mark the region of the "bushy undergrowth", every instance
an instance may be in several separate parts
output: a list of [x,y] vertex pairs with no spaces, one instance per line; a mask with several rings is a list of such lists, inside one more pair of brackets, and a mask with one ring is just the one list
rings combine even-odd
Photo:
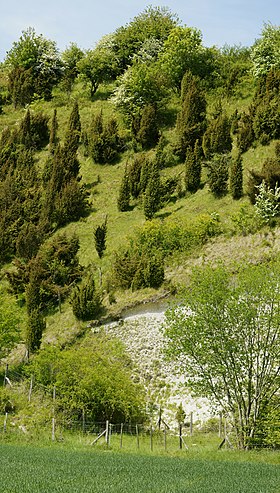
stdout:
[[203,245],[209,239],[222,233],[222,228],[217,214],[208,215],[206,214],[198,217],[193,223],[183,226],[179,223],[154,221],[147,221],[143,227],[138,229],[135,236],[131,239],[129,247],[121,252],[116,252],[112,275],[113,281],[116,285],[125,289],[132,287],[132,289],[138,289],[142,287],[160,287],[164,280],[164,258],[177,251],[189,253],[195,248]]

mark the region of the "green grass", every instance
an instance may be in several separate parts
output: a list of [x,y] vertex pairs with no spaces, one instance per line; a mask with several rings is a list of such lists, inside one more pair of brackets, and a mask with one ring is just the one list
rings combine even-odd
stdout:
[[171,457],[150,455],[116,453],[109,451],[97,451],[91,447],[87,450],[58,448],[52,447],[42,448],[31,446],[18,446],[5,444],[0,446],[1,461],[0,466],[0,493],[45,493],[49,492],[76,493],[90,492],[95,493],[126,493],[186,493],[280,493],[280,468],[275,464],[267,464],[247,461],[229,460],[222,460],[211,460],[188,457],[186,452],[183,457]]

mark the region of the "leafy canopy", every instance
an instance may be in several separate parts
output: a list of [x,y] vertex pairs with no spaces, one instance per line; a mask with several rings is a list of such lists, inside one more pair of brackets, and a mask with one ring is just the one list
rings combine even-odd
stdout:
[[280,26],[272,25],[270,22],[264,25],[261,37],[256,42],[252,50],[251,57],[253,64],[253,73],[256,78],[261,77],[265,75],[272,69],[280,69],[280,59],[279,55],[280,49]]
[[29,370],[34,376],[36,382],[50,388],[56,387],[56,403],[59,409],[69,416],[81,416],[83,411],[93,419],[103,421],[108,418],[114,422],[124,422],[125,420],[141,418],[144,401],[142,387],[131,380],[132,370],[131,362],[120,342],[108,337],[104,332],[97,334],[90,334],[79,344],[72,348],[62,351],[54,347],[45,347],[33,360]]
[[210,267],[194,271],[190,285],[177,306],[167,311],[164,331],[167,345],[166,350],[168,355],[178,361],[182,372],[187,376],[187,385],[198,395],[205,396],[230,415],[240,447],[248,447],[256,431],[260,415],[270,400],[280,389],[279,367],[280,349],[279,339],[280,335],[280,291],[279,280],[280,262],[269,265],[249,266],[236,279],[222,267],[214,269]]

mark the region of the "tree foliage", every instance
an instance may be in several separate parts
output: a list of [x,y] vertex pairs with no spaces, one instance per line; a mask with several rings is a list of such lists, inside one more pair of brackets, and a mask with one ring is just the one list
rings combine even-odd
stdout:
[[129,66],[134,55],[140,55],[144,44],[149,40],[156,40],[161,43],[166,39],[173,28],[178,24],[178,17],[170,11],[167,7],[157,7],[149,6],[144,11],[139,14],[127,25],[119,28],[115,31],[113,41],[115,50],[123,72]]
[[76,65],[82,79],[90,85],[90,96],[93,97],[101,83],[107,82],[116,76],[118,69],[117,59],[114,52],[109,48],[97,45],[95,49],[87,50],[84,55],[77,63]]
[[83,278],[80,284],[75,286],[72,292],[70,302],[72,306],[73,313],[78,320],[92,320],[97,318],[101,311],[102,305],[101,296],[96,287],[94,278],[93,274],[90,270]]
[[94,235],[95,247],[98,254],[99,258],[103,258],[102,257],[106,248],[107,227],[107,216],[102,224],[97,226],[94,231]]
[[207,159],[214,154],[222,154],[229,153],[232,148],[231,125],[230,121],[226,113],[222,111],[221,107],[217,107],[217,112],[209,122],[206,130],[203,136],[203,140],[202,144],[204,153]]
[[240,154],[238,154],[236,158],[232,160],[230,168],[230,184],[229,186],[231,194],[234,199],[238,199],[242,197],[243,193],[243,171],[242,158]]
[[177,118],[176,127],[178,138],[178,151],[182,159],[185,160],[186,154],[188,148],[194,149],[196,142],[201,143],[206,126],[206,102],[205,95],[198,78],[192,76],[191,72],[186,72],[182,82],[181,95],[182,105],[181,110],[178,114]]
[[279,281],[279,263],[267,265],[246,267],[238,277],[233,280],[229,272],[221,267],[214,269],[208,267],[194,272],[191,283],[179,305],[167,311],[165,329],[168,356],[180,362],[181,371],[187,375],[187,385],[198,395],[206,396],[229,414],[235,429],[239,447],[248,447],[255,434],[259,417],[263,407],[280,389],[279,369],[280,301]]
[[129,210],[130,204],[130,188],[129,177],[127,168],[127,164],[126,163],[125,169],[120,186],[119,191],[117,202],[118,209],[120,212],[124,212]]
[[185,181],[186,191],[194,193],[199,189],[201,182],[202,153],[197,140],[193,151],[190,147],[186,152],[185,169]]
[[159,131],[157,117],[156,108],[152,105],[148,105],[143,108],[140,121],[139,129],[136,136],[136,140],[140,143],[143,149],[148,149],[154,147],[158,143],[159,137]]
[[214,51],[203,47],[202,42],[202,35],[200,29],[184,26],[176,26],[170,33],[168,38],[164,43],[163,48],[159,56],[159,65],[169,81],[169,85],[179,91],[181,87],[181,83],[184,75],[187,71],[201,78],[210,78],[215,66],[215,58],[216,56]]
[[252,50],[251,56],[253,64],[253,73],[256,78],[264,77],[271,69],[280,69],[279,50],[280,52],[280,26],[272,25],[270,22],[264,25],[261,36],[255,43]]
[[165,76],[158,65],[153,63],[143,63],[138,62],[129,67],[117,80],[117,86],[111,98],[113,103],[126,117],[131,124],[134,116],[139,114],[139,110],[141,111],[145,106],[150,105],[158,109],[163,107],[165,103],[165,99],[168,93]]
[[7,54],[5,61],[10,70],[9,74],[10,84],[10,92],[15,106],[21,106],[31,102],[36,94],[47,100],[51,99],[52,89],[60,81],[62,74],[62,65],[56,43],[43,37],[43,35],[37,35],[33,28],[29,28],[23,32],[18,41],[13,43],[11,50]]
[[210,161],[206,163],[208,179],[207,179],[209,186],[210,190],[216,198],[221,197],[227,194],[228,190],[228,183],[229,173],[231,158],[229,154],[215,154]]
[[141,421],[143,417],[144,397],[143,390],[140,385],[133,382],[131,361],[120,342],[105,335],[105,332],[89,336],[72,348],[62,351],[54,347],[46,347],[32,360],[30,370],[35,378],[35,382],[42,384],[47,388],[56,387],[56,400],[57,412],[62,411],[64,415],[74,418],[80,418],[84,413],[91,419],[95,421],[109,420],[115,423],[131,420]]
[[158,288],[164,282],[164,264],[162,254],[154,249],[147,248],[147,245],[135,242],[132,242],[129,248],[119,252],[116,252],[112,270],[113,280],[115,285],[124,289],[130,289],[135,290],[147,287]]
[[82,269],[79,263],[77,255],[79,247],[79,240],[75,235],[68,237],[64,234],[60,234],[47,241],[41,245],[36,255],[27,262],[17,261],[13,270],[9,271],[8,276],[12,289],[16,293],[25,291],[27,310],[28,314],[36,310],[45,311],[51,306],[57,306],[69,293],[72,285],[80,280],[82,275]]
[[15,300],[10,298],[8,303],[3,294],[4,293],[0,293],[1,308],[0,317],[0,361],[7,356],[17,343],[20,342],[20,326],[21,318],[19,315],[19,311],[17,306]]
[[113,163],[117,160],[119,153],[122,149],[122,139],[121,139],[116,118],[112,116],[105,122],[102,111],[101,111],[93,115],[90,127],[87,133],[86,146],[87,152],[92,158],[94,162],[102,164]]
[[152,219],[157,211],[161,208],[162,204],[161,199],[162,201],[161,188],[160,175],[158,167],[156,162],[157,161],[153,162],[150,175],[145,192],[143,205],[144,213],[146,219]]
[[78,64],[84,56],[83,49],[79,48],[77,44],[72,42],[62,53],[61,57],[63,65],[63,80],[65,89],[69,92],[71,92],[73,85],[79,74]]
[[27,325],[26,336],[26,346],[28,354],[33,353],[39,350],[40,348],[43,333],[46,327],[46,322],[42,314],[38,308],[37,308],[29,312]]

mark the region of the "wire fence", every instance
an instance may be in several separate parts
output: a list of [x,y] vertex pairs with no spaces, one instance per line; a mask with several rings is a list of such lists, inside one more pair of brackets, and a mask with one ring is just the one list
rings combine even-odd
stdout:
[[[55,411],[55,387],[51,388],[40,384],[36,384],[36,390],[42,391],[42,395],[48,394],[53,396],[53,406],[44,410],[44,399],[42,403],[42,410],[30,416],[14,412],[8,401],[0,413],[0,436],[17,435],[33,437],[39,437],[43,435],[53,441],[62,440],[70,434],[78,434],[89,438],[91,444],[104,443],[108,446],[119,443],[120,448],[130,437],[130,443],[133,441],[139,449],[141,444],[153,450],[154,446],[167,448],[171,443],[176,443],[180,449],[187,449],[189,439],[206,436],[211,433],[217,437],[217,443],[219,447],[228,447],[233,448],[234,439],[231,441],[232,429],[226,417],[221,414],[212,417],[202,424],[198,419],[195,423],[195,415],[192,411],[185,419],[185,423],[180,423],[176,426],[169,426],[163,419],[153,420],[148,423],[112,423],[108,421],[94,421],[87,416],[85,412],[81,412],[80,419],[71,418]],[[11,369],[7,365],[0,375],[3,379],[3,386],[8,388],[11,393],[18,394],[20,384],[25,386],[24,393],[29,396],[27,401],[31,401],[34,388],[33,377],[28,381],[21,373]],[[266,444],[262,433],[255,437],[253,447],[262,447]],[[276,433],[280,431],[275,429]]]
[[[194,429],[191,436],[189,427],[179,426],[175,429],[171,429],[164,425],[160,427],[154,424],[134,423],[110,423],[109,420],[102,422],[96,422],[89,420],[68,420],[64,421],[60,418],[51,417],[39,420],[34,416],[20,416],[9,413],[5,413],[5,415],[0,415],[0,439],[11,438],[32,440],[33,439],[53,441],[63,441],[78,437],[85,443],[94,447],[107,447],[128,449],[131,450],[140,449],[144,451],[165,450],[173,451],[181,449],[188,450],[194,440],[201,439],[204,435],[205,441],[208,433],[204,430]],[[217,447],[224,437],[215,432],[217,444]],[[227,446],[230,446],[230,442],[227,442]]]

